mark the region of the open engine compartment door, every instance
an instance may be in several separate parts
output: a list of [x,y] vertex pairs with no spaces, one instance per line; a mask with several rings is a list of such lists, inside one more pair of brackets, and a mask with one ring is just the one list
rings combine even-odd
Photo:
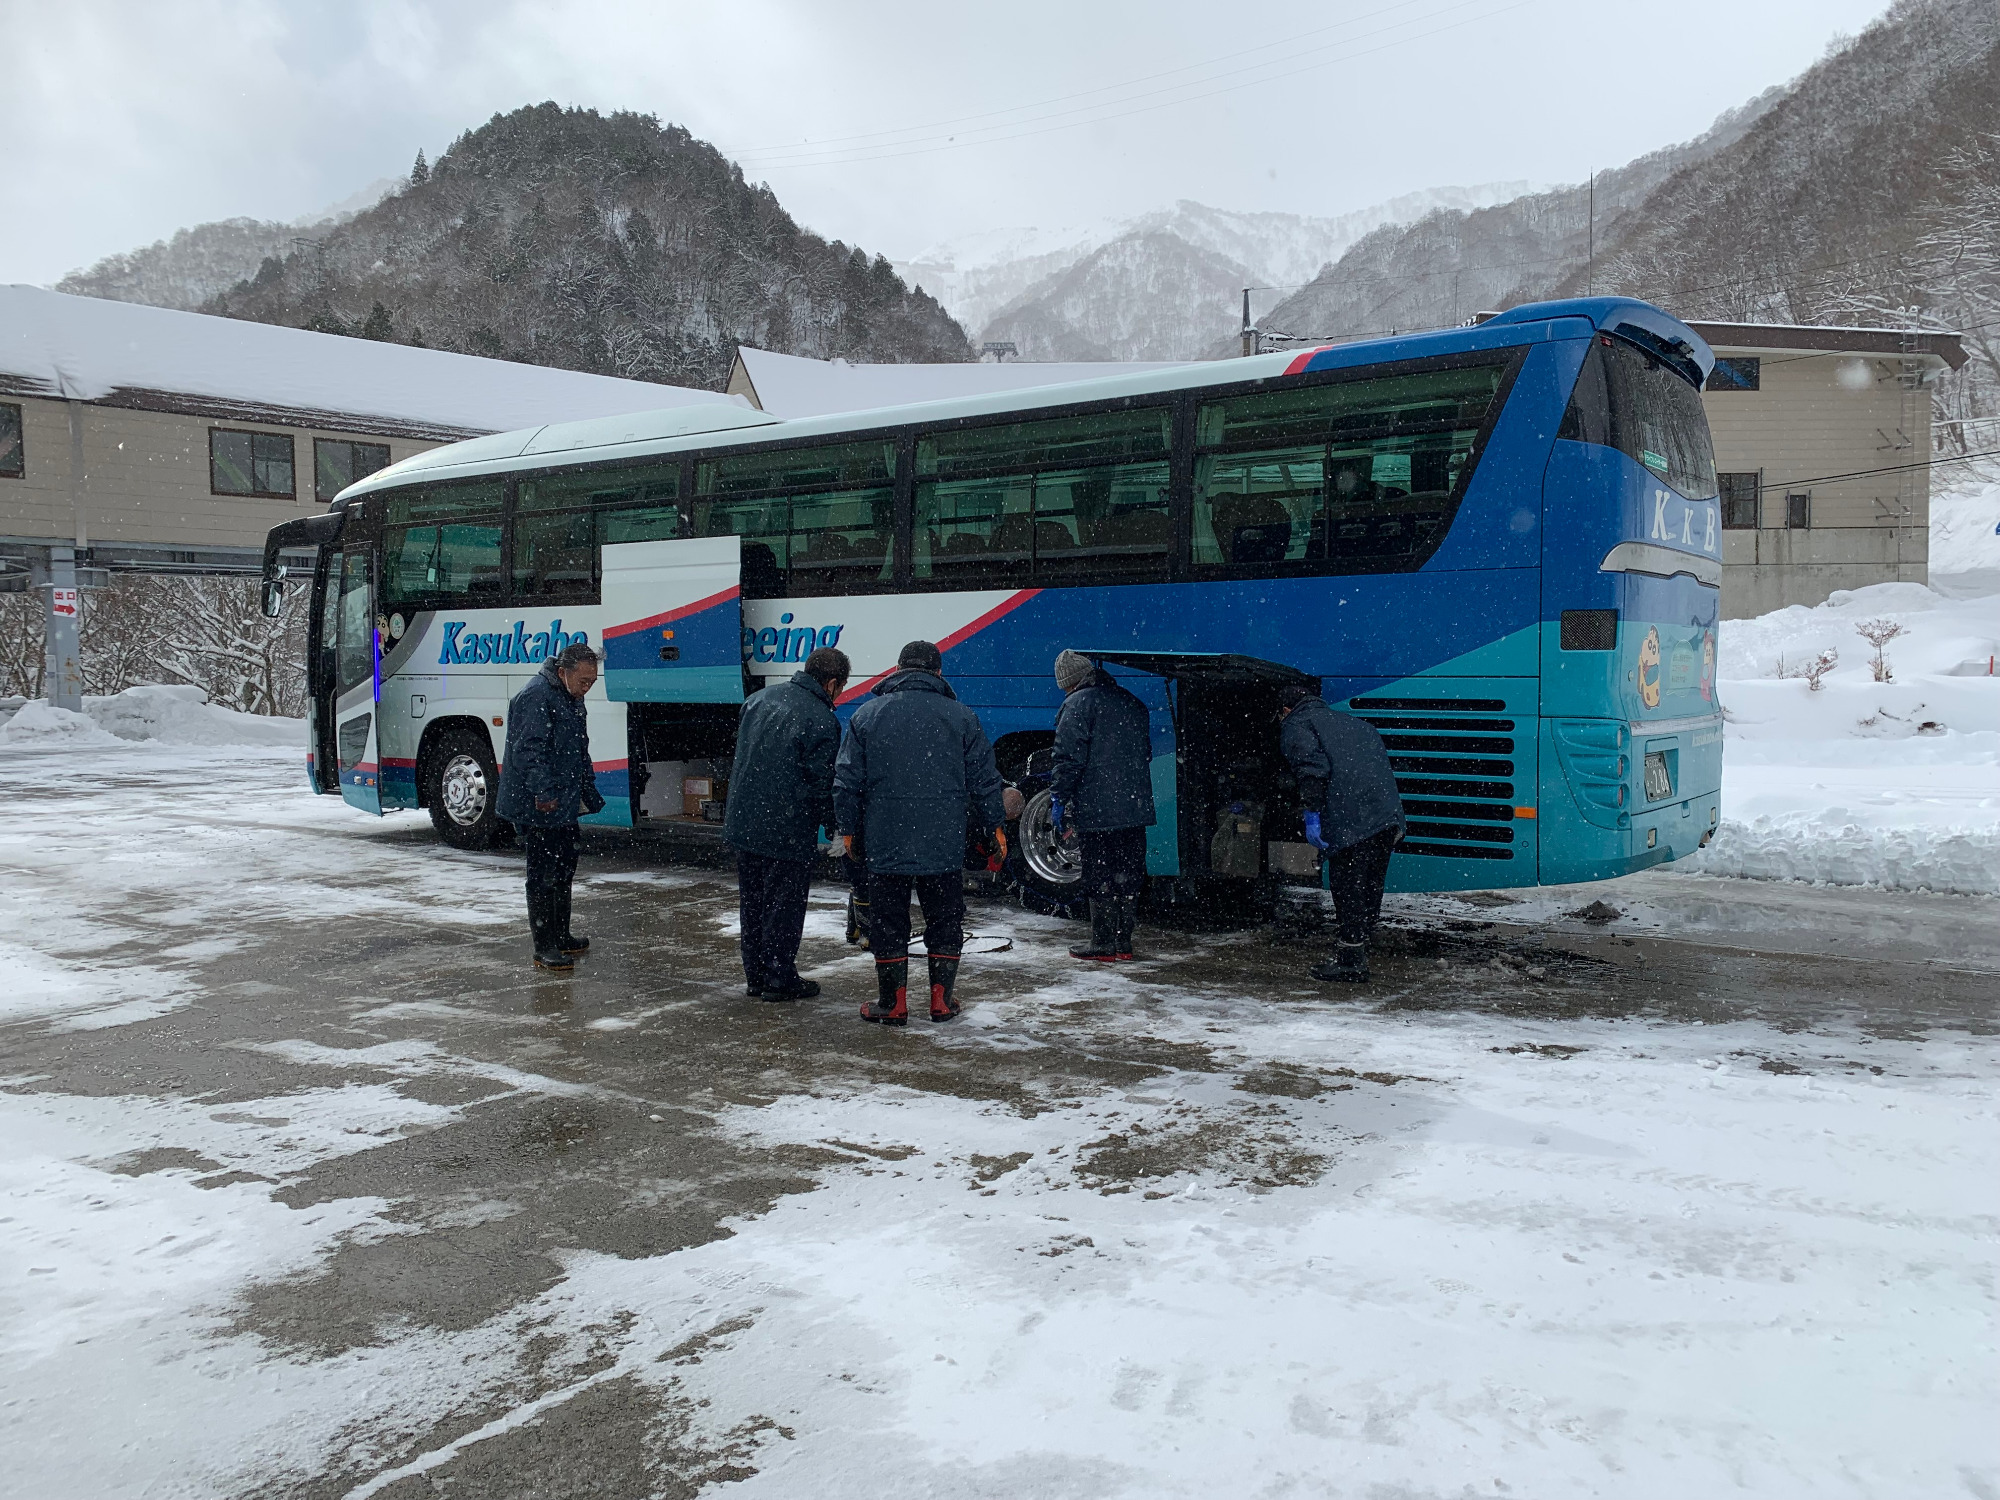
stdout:
[[740,599],[741,541],[734,536],[612,544],[603,547],[602,598],[607,624],[603,630],[605,691],[612,701],[668,703],[738,703],[744,698]]

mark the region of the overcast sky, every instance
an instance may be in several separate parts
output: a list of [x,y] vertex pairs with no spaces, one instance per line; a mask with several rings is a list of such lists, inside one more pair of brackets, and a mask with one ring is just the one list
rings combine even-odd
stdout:
[[290,220],[342,199],[498,112],[536,101],[649,111],[716,143],[814,230],[899,257],[983,229],[1092,223],[1189,198],[1221,207],[1332,215],[1425,187],[1503,181],[1566,182],[1699,132],[1720,112],[1808,67],[1837,33],[1858,31],[1886,8],[1885,0],[1009,0],[968,5],[909,0],[706,0],[581,0],[565,4],[493,0],[0,0],[0,138],[8,142],[9,183],[0,220],[0,282],[39,283],[199,221],[235,216]]

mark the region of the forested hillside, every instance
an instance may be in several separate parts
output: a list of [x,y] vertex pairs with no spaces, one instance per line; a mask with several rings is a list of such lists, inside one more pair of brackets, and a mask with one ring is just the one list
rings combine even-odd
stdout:
[[464,135],[399,193],[318,238],[265,261],[255,277],[212,299],[205,312],[425,344],[463,352],[637,379],[711,387],[722,385],[738,342],[794,354],[871,361],[955,361],[971,357],[964,333],[932,298],[908,288],[885,259],[802,230],[765,186],[749,184],[735,165],[685,131],[645,115],[562,108],[551,103],[516,110]]
[[1963,331],[1974,360],[1970,378],[1948,383],[1945,417],[1993,414],[2000,384],[2000,21],[1996,0],[1899,0],[1876,24],[1837,45],[1801,77],[1723,118],[1701,139],[1597,175],[1595,257],[1589,255],[1588,188],[1576,185],[1471,213],[1442,212],[1370,235],[1263,321],[1265,328],[1314,338],[1450,325],[1481,309],[1591,290],[1639,295],[1687,318],[1947,327]]
[[[1775,88],[1722,116],[1704,135],[1597,174],[1595,181],[1525,195],[1491,207],[1469,210],[1439,209],[1411,223],[1388,225],[1361,239],[1334,264],[1258,321],[1265,330],[1310,339],[1450,326],[1483,309],[1501,308],[1539,295],[1574,267],[1585,267],[1594,243],[1600,250],[1614,240],[1657,187],[1690,162],[1702,160],[1736,142],[1783,94]],[[1212,353],[1232,352],[1233,345],[1217,345]]]
[[88,268],[69,273],[54,286],[59,292],[191,311],[255,273],[266,258],[287,253],[303,237],[319,237],[404,186],[403,178],[378,180],[342,202],[287,223],[241,217],[208,222],[181,229],[169,239],[101,259]]

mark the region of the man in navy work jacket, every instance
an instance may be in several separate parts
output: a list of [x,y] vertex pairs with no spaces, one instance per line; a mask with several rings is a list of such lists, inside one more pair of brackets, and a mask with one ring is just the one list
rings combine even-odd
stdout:
[[526,892],[536,967],[564,973],[573,969],[573,955],[589,948],[588,939],[571,931],[572,883],[578,857],[578,817],[600,811],[606,802],[596,788],[587,735],[585,696],[598,679],[598,656],[589,645],[577,641],[565,647],[511,700],[497,813],[514,826],[527,856]]
[[907,1023],[909,905],[913,891],[925,915],[931,1021],[947,1022],[961,1013],[953,993],[963,941],[963,875],[968,807],[974,807],[1005,858],[1003,786],[989,741],[974,712],[962,704],[942,677],[941,652],[932,642],[914,641],[902,648],[897,671],[874,689],[874,696],[854,713],[837,759],[834,796],[838,830],[851,851],[858,848],[868,873],[878,999],[861,1007],[862,1019],[900,1026]]
[[1056,720],[1051,815],[1058,836],[1069,825],[1078,830],[1092,929],[1089,944],[1069,948],[1073,957],[1106,962],[1132,959],[1137,902],[1145,881],[1146,829],[1156,821],[1151,782],[1151,750],[1148,712],[1144,704],[1086,656],[1066,649],[1054,661],[1057,685],[1067,695]]
[[1362,719],[1333,711],[1323,700],[1316,684],[1288,684],[1279,694],[1283,717],[1280,746],[1298,778],[1307,840],[1321,851],[1336,911],[1338,944],[1335,961],[1312,968],[1315,979],[1364,983],[1369,977],[1366,942],[1377,922],[1390,857],[1405,828],[1404,812],[1384,742],[1374,727]]
[[779,1003],[818,995],[819,985],[798,975],[796,965],[820,828],[833,828],[833,777],[841,730],[833,708],[850,674],[849,658],[839,650],[823,647],[810,652],[802,668],[784,684],[769,686],[749,697],[741,713],[728,793],[724,838],[737,855],[742,959],[749,996]]

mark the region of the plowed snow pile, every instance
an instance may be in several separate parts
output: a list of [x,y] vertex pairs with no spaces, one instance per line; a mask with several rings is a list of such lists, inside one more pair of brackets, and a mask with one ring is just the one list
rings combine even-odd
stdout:
[[[1712,846],[1686,865],[1709,873],[1980,893],[2000,892],[2000,675],[2000,596],[1954,600],[1913,582],[1836,592],[1820,607],[1793,606],[1753,620],[1726,622],[1720,633],[1719,689],[1727,718],[1722,825]],[[1901,628],[1882,648],[1888,681],[1876,681],[1875,648],[1856,629],[1881,620]],[[1815,690],[1798,672],[1830,651],[1837,657]]]
[[11,710],[0,705],[0,745],[24,747],[87,746],[106,747],[122,741],[184,746],[263,746],[304,749],[304,721],[243,713],[209,703],[203,689],[192,686],[145,685],[129,688],[115,695],[85,697],[83,714],[53,707],[43,700],[31,700]]

